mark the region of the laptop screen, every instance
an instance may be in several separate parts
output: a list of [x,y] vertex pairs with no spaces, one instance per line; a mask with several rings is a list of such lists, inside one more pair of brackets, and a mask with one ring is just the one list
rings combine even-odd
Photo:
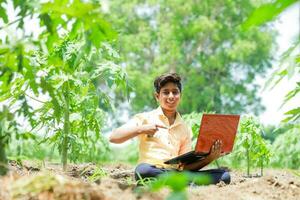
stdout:
[[222,153],[227,153],[231,152],[233,147],[236,134],[238,127],[240,116],[241,115],[235,115],[213,114],[203,114],[199,131],[199,133],[195,149],[196,152],[201,153],[206,153],[210,152],[210,149],[212,145],[215,141],[219,139],[222,143],[221,150]]

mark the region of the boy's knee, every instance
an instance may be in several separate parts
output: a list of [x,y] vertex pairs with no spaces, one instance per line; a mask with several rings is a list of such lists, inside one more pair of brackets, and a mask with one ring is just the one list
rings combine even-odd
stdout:
[[165,172],[168,171],[168,170],[155,167],[156,166],[146,163],[142,163],[138,165],[135,170],[135,176],[136,180],[139,180],[141,178],[145,178],[156,177]]
[[151,177],[152,173],[152,166],[146,163],[142,163],[138,165],[135,170],[135,176],[136,180],[140,179],[141,178]]
[[220,181],[222,181],[227,184],[229,184],[231,181],[230,173],[227,171],[225,171],[222,175],[220,179]]

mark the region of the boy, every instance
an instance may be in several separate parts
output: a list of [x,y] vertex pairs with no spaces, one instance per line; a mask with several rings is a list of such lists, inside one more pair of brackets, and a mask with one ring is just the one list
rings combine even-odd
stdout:
[[158,108],[152,111],[138,114],[130,121],[118,128],[114,130],[110,137],[110,142],[115,143],[122,143],[134,137],[138,137],[139,141],[139,164],[135,170],[135,176],[138,180],[138,173],[142,178],[151,177],[155,177],[162,173],[172,170],[186,170],[193,171],[200,174],[203,173],[210,175],[214,184],[223,181],[226,183],[230,183],[230,176],[228,172],[220,169],[206,170],[198,171],[203,167],[220,156],[221,146],[221,141],[216,141],[213,145],[209,155],[203,160],[185,165],[168,165],[163,163],[165,161],[185,153],[191,151],[191,129],[185,124],[177,110],[179,104],[181,99],[182,91],[181,79],[177,73],[167,73],[156,78],[154,82],[155,92],[155,97],[159,104]]

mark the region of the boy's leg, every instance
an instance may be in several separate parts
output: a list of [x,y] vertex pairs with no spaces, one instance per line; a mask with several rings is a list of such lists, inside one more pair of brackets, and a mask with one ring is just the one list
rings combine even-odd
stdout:
[[193,171],[191,172],[203,175],[209,175],[207,176],[211,177],[211,183],[213,184],[220,183],[218,182],[222,181],[227,184],[229,184],[231,180],[231,178],[229,172],[223,169],[208,169],[210,170]]
[[143,178],[156,177],[161,174],[170,170],[159,168],[156,167],[156,166],[146,163],[140,163],[135,169],[135,179],[138,180],[141,178],[139,177]]

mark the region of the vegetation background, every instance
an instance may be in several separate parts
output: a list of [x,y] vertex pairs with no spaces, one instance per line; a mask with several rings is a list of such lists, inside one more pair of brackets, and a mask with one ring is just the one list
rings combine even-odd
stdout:
[[[230,156],[220,159],[219,164],[235,168],[247,168],[249,173],[250,167],[273,167],[299,169],[300,157],[299,128],[300,107],[295,107],[286,113],[286,118],[277,126],[265,126],[248,113],[257,116],[264,111],[258,92],[260,88],[256,81],[257,76],[263,76],[272,66],[274,60],[281,60],[277,70],[270,78],[266,87],[276,87],[281,80],[295,76],[299,78],[299,37],[280,58],[276,58],[276,31],[271,23],[282,11],[298,2],[294,0],[258,1],[246,0],[213,1],[209,0],[193,1],[122,1],[99,1],[95,0],[85,1],[36,1],[2,0],[0,4],[0,29],[2,36],[0,42],[0,96],[1,106],[0,124],[0,173],[5,175],[7,160],[17,160],[34,159],[53,162],[61,161],[65,170],[68,161],[76,163],[87,162],[123,162],[136,163],[138,157],[136,141],[125,147],[117,147],[109,145],[104,134],[122,122],[122,115],[133,115],[138,112],[150,110],[157,106],[153,96],[152,82],[155,76],[168,71],[176,71],[183,77],[184,93],[179,110],[193,128],[196,135],[202,112],[237,113],[244,115],[239,131],[236,148]],[[284,104],[299,95],[300,82],[297,86],[287,93]]]

